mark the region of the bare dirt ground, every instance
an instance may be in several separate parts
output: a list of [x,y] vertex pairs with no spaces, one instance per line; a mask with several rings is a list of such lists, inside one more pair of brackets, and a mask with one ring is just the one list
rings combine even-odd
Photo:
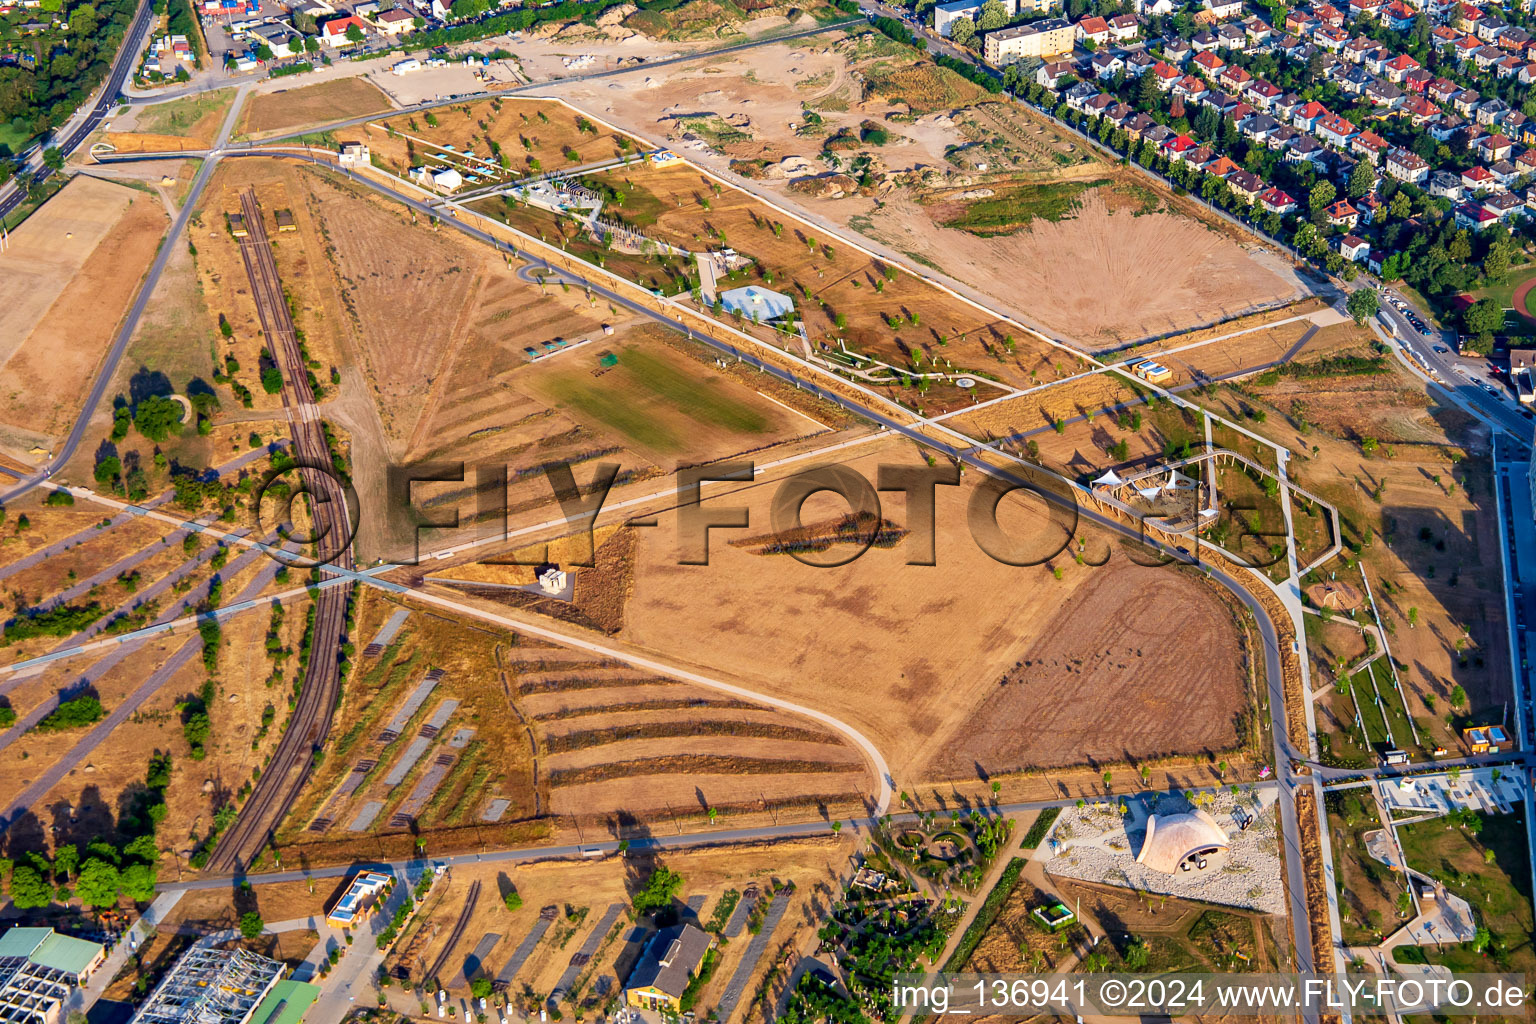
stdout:
[[163,150],[197,148],[194,144],[211,145],[235,96],[235,88],[227,88],[193,95],[164,103],[129,108],[128,114],[113,119],[112,130],[103,135],[103,140],[121,152],[149,152]]
[[[1239,742],[1237,720],[1246,705],[1246,671],[1240,633],[1231,613],[1195,579],[1171,569],[1138,567],[1097,573],[1036,628],[1037,640],[1024,651],[1014,667],[993,682],[994,689],[955,730],[935,762],[938,773],[958,776],[982,766],[989,774],[1061,765],[1156,758],[1195,751],[1209,755],[1233,749]],[[1231,654],[1192,662],[1188,651],[1207,646]],[[1126,693],[1125,680],[1145,681],[1140,693]],[[1123,693],[1128,700],[1106,699],[1108,693]]]
[[1138,216],[1126,211],[1112,213],[1097,192],[1090,192],[1076,216],[1056,222],[1038,220],[1018,234],[984,239],[933,223],[921,206],[895,196],[866,215],[869,235],[901,251],[917,255],[995,295],[1015,297],[1034,316],[1090,348],[1184,328],[1214,318],[1228,318],[1254,306],[1296,298],[1296,287],[1254,259],[1251,251],[1189,216],[1159,212]]
[[124,267],[146,267],[169,220],[157,199],[124,187],[89,178],[77,178],[12,234],[8,250],[0,256],[0,362],[5,382],[0,391],[0,439],[15,457],[32,461],[25,451],[36,443],[50,448],[55,437],[75,415],[83,392],[79,383],[90,378],[109,338],[139,282],[139,272],[124,273]]
[[[649,925],[637,926],[627,912],[633,890],[647,878],[653,863],[632,858],[595,861],[550,861],[505,869],[460,867],[442,881],[421,912],[392,949],[385,969],[405,968],[414,980],[445,950],[470,885],[479,880],[482,894],[458,944],[451,950],[442,981],[468,990],[458,973],[481,936],[492,933],[502,936],[486,958],[485,973],[497,974],[535,924],[543,908],[554,916],[547,932],[519,972],[509,993],[515,1005],[527,1005],[533,992],[540,998],[551,991],[611,903],[625,907],[581,974],[571,997],[585,1010],[598,1007],[620,987],[651,933]],[[731,889],[742,895],[752,885],[765,895],[774,884],[793,886],[790,908],[773,936],[772,950],[807,939],[843,882],[851,841],[830,839],[773,844],[765,861],[764,848],[734,847],[665,856],[663,865],[684,877],[678,907],[691,898],[704,897],[697,924],[708,924],[723,893]],[[713,1005],[744,956],[750,935],[721,945],[722,958],[710,984],[700,993],[700,1011]],[[507,912],[501,896],[515,890],[524,900],[520,910]],[[744,994],[748,1001],[755,991],[755,978]],[[406,1010],[406,1000],[394,1005]]]
[[[934,187],[985,187],[999,181],[1042,181],[1109,170],[1046,122],[1016,106],[991,114],[994,103],[970,106],[977,99],[939,88],[930,65],[917,87],[900,80],[880,42],[832,43],[819,38],[755,50],[750,60],[700,62],[560,88],[561,95],[639,133],[671,140],[687,155],[716,171],[749,170],[774,196],[936,268],[1090,348],[1190,327],[1298,296],[1304,289],[1282,260],[1199,220],[1192,208],[1163,193],[1157,213],[1113,212],[1098,190],[1087,194],[1075,216],[1055,223],[1040,220],[1012,234],[986,239],[938,224],[935,207],[918,202]],[[791,181],[828,172],[818,153],[827,135],[875,119],[896,138],[884,147],[866,147],[880,182],[873,194],[824,199]],[[803,129],[807,107],[827,122],[813,131]],[[1094,281],[1115,282],[1112,287],[1084,286]],[[858,70],[844,71],[851,56]]]
[[[782,555],[766,555],[730,544],[727,532],[712,541],[709,566],[678,565],[670,517],[660,529],[644,531],[623,636],[640,645],[744,679],[767,691],[829,711],[866,732],[890,761],[898,783],[976,774],[977,766],[1004,771],[1025,767],[1009,736],[1002,745],[968,744],[977,712],[999,690],[999,680],[1049,637],[1055,614],[1081,593],[1118,594],[1110,603],[1137,622],[1125,605],[1148,580],[1118,557],[1102,568],[1076,564],[1070,554],[1050,560],[1063,574],[1058,581],[1046,565],[1017,569],[994,561],[979,550],[963,526],[960,498],[940,490],[937,567],[905,566],[910,539],[892,548],[876,548],[841,568],[811,568]],[[1133,721],[1152,707],[1166,726],[1159,753],[1199,753],[1219,742],[1244,704],[1242,689],[1225,676],[1225,708],[1206,707],[1200,722],[1180,718],[1156,672],[1144,673],[1129,652],[1082,679],[1078,705],[1105,708],[1094,747],[1108,757],[1147,740]],[[1170,574],[1155,584],[1180,592],[1166,603],[1189,616],[1201,607],[1229,667],[1241,658],[1218,598]],[[1049,554],[1067,535],[1061,527],[1005,505],[1004,528],[1014,538],[1029,532],[1037,557]],[[1174,620],[1153,618],[1129,631],[1116,649],[1181,648],[1164,637]],[[731,489],[716,502],[750,507],[754,533],[765,529],[771,486]],[[1059,736],[1028,752],[1039,763],[1082,763],[1072,752],[1080,739]],[[868,476],[878,461],[910,461],[901,446],[885,445],[878,454],[850,462]],[[1093,561],[1110,553],[1103,539],[1079,530]],[[965,630],[931,628],[940,620],[967,623]],[[828,498],[822,517],[847,507]],[[816,521],[817,500],[806,503],[806,521]],[[1069,684],[1079,665],[1058,667]],[[1089,643],[1075,629],[1062,643]],[[823,681],[833,676],[846,684],[830,692]],[[1060,659],[1050,646],[1041,649],[1041,660]],[[902,516],[889,506],[883,514],[900,524]],[[900,717],[886,713],[893,705],[906,709]]]
[[388,98],[376,87],[363,79],[341,78],[316,85],[253,95],[242,112],[238,132],[248,136],[300,128],[307,125],[390,110]]

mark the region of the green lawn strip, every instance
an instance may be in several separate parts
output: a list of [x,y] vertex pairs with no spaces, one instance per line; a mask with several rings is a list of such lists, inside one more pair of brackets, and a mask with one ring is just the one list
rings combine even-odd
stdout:
[[1026,862],[1023,858],[1013,857],[1005,868],[952,954],[942,968],[946,972],[959,970],[967,963],[994,922],[1003,905],[1017,884]]
[[1366,670],[1356,674],[1350,680],[1351,690],[1363,721],[1368,741],[1374,746],[1388,746],[1386,728],[1382,716],[1375,703],[1375,693],[1371,683],[1374,664]]
[[1524,266],[1512,268],[1506,275],[1502,282],[1485,287],[1472,293],[1475,298],[1491,298],[1502,308],[1508,309],[1513,307],[1513,296],[1518,287],[1526,281],[1536,276],[1536,262]]
[[759,434],[769,430],[769,420],[763,413],[713,392],[705,381],[681,371],[669,361],[635,348],[622,352],[614,383],[627,384],[651,402],[615,401],[614,389],[588,380],[585,374],[551,382],[557,398],[589,417],[644,446],[662,452],[676,452],[684,447],[683,438],[656,414],[658,406],[668,406],[697,423],[746,434]]
[[1435,819],[1399,828],[1398,833],[1408,864],[1445,884],[1450,891],[1466,899],[1474,907],[1478,926],[1488,929],[1490,939],[1486,956],[1470,942],[1428,949],[1428,959],[1459,972],[1486,972],[1501,971],[1536,973],[1536,951],[1532,948],[1533,914],[1530,887],[1531,877],[1523,814],[1502,815],[1477,815],[1481,831],[1474,837],[1463,827],[1448,824],[1448,818]]
[[1051,807],[1043,810],[1021,842],[1022,849],[1036,849],[1044,839],[1051,826],[1060,815],[1061,809],[1057,807]]
[[1026,227],[1036,218],[1054,222],[1073,217],[1081,209],[1081,196],[1087,191],[1111,183],[1107,178],[1088,181],[1051,182],[1026,185],[969,203],[957,216],[947,222],[946,226],[984,235],[1011,232]]

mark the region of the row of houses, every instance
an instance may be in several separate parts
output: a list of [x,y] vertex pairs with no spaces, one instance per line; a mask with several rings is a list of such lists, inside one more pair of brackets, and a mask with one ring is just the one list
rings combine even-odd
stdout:
[[[1083,61],[1048,62],[1035,73],[1038,84],[1056,91],[1069,76],[1104,80],[1151,75],[1160,91],[1179,97],[1186,105],[1212,106],[1251,141],[1282,153],[1287,162],[1307,161],[1326,174],[1346,173],[1357,159],[1365,159],[1391,177],[1430,188],[1433,193],[1459,200],[1464,193],[1501,192],[1536,169],[1536,125],[1500,101],[1485,101],[1450,82],[1426,74],[1408,54],[1392,56],[1363,45],[1350,48],[1352,55],[1416,91],[1401,113],[1440,142],[1461,138],[1481,164],[1462,172],[1435,171],[1427,160],[1410,150],[1391,146],[1382,136],[1315,102],[1282,90],[1192,40],[1180,47],[1167,44],[1154,51],[1096,53]],[[1084,81],[1066,91],[1068,104],[1094,114],[1087,106],[1092,101],[1106,108],[1115,102]],[[1307,57],[1299,40],[1287,38],[1272,42],[1294,60]],[[1312,11],[1309,21],[1330,24],[1339,12],[1326,4]],[[1246,23],[1240,32],[1245,40],[1263,36],[1258,27]],[[1430,96],[1443,100],[1469,119],[1441,110]],[[1146,123],[1130,126],[1137,131],[1149,130],[1154,120],[1141,114]],[[1526,145],[1517,152],[1514,134]]]

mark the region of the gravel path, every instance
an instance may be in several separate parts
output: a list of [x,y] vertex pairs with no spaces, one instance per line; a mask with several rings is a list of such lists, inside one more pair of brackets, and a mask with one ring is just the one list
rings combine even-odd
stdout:
[[723,1024],[728,1024],[759,962],[767,951],[773,933],[788,908],[790,901],[790,893],[786,891],[775,896],[764,918],[761,929],[752,939],[742,959],[722,995],[716,1010],[716,1017]]
[[495,981],[497,985],[504,988],[509,986],[534,949],[552,924],[552,919],[541,917],[534,925],[531,931],[519,945],[503,968],[497,973]]
[[[62,758],[48,769],[9,804],[0,820],[0,832],[4,831],[36,801],[41,799],[92,752],[112,731],[143,704],[201,649],[201,637],[194,635],[183,642],[180,648],[121,703],[99,722]],[[240,601],[251,599],[270,583],[281,565],[269,559],[236,599]],[[266,556],[258,549],[250,549],[229,563],[228,574],[232,576],[252,560]],[[130,648],[111,655],[91,667],[92,672],[106,662],[115,663],[133,652]],[[186,599],[191,602],[201,599],[195,587]],[[0,748],[12,739],[13,730],[0,739]],[[181,613],[169,611],[164,614],[173,618]],[[50,699],[56,705],[58,700],[56,696]]]

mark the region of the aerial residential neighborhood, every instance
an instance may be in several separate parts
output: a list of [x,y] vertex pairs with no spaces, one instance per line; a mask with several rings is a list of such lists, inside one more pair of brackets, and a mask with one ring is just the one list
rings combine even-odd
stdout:
[[[1532,678],[1536,580],[1536,13],[1524,5],[1407,0],[1259,4],[1248,0],[849,0],[731,5],[705,0],[26,0],[0,11],[0,923],[0,1019],[18,1024],[849,1023],[907,1018],[1216,1019],[1266,999],[1263,1020],[1523,1019],[1536,973]],[[1193,1004],[1167,988],[1176,976],[1225,993]]]

